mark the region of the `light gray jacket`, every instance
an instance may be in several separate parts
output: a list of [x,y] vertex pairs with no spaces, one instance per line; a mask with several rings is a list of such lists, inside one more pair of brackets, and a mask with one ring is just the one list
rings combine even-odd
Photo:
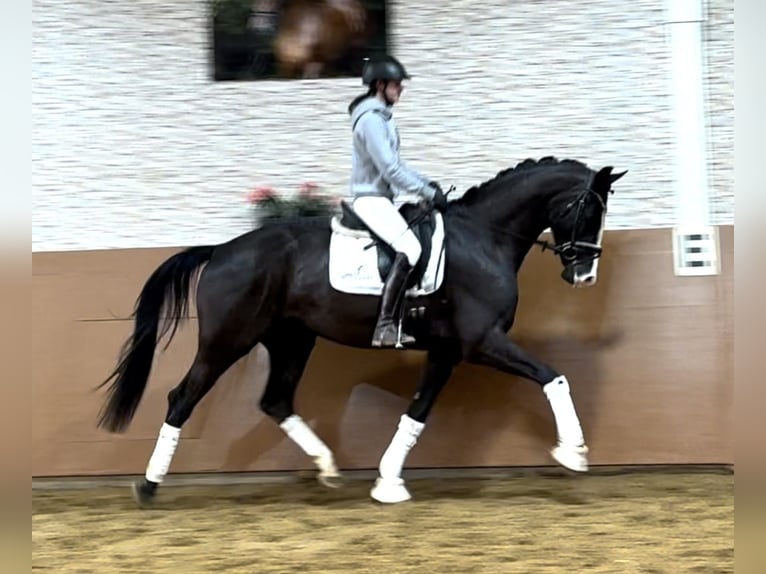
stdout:
[[359,103],[351,115],[353,137],[352,166],[350,189],[353,198],[369,195],[381,195],[393,200],[400,194],[417,194],[427,199],[431,199],[435,192],[428,184],[430,180],[408,166],[399,157],[400,138],[391,111],[383,102],[374,97],[369,97]]

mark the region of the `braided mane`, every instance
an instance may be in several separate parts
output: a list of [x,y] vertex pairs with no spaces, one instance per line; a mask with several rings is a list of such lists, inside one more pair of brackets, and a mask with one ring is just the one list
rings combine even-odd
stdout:
[[547,167],[557,166],[557,165],[574,167],[584,169],[588,169],[587,165],[579,161],[571,159],[564,159],[560,160],[553,156],[547,156],[537,160],[529,158],[522,161],[516,165],[505,169],[498,172],[494,177],[468,189],[461,197],[451,202],[451,204],[460,205],[471,205],[483,197],[485,193],[498,184],[502,183],[507,185],[509,179],[525,176],[537,169]]

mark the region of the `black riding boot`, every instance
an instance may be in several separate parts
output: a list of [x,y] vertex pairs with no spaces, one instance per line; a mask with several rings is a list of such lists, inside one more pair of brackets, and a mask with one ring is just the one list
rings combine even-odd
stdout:
[[[405,254],[397,253],[383,288],[380,314],[372,340],[372,347],[390,347],[395,346],[398,340],[398,327],[395,319],[399,301],[406,289],[406,281],[412,269]],[[414,338],[403,333],[401,337],[401,344],[409,344],[415,342]]]

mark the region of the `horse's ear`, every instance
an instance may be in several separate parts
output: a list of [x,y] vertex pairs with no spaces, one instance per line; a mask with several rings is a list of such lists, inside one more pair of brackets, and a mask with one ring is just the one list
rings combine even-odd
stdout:
[[598,171],[594,177],[592,186],[594,191],[600,192],[605,194],[607,190],[609,190],[611,183],[611,173],[613,169],[613,166],[607,166],[602,168]]
[[628,171],[629,170],[625,170],[625,171],[617,173],[610,174],[610,182],[613,183],[623,177]]
[[606,197],[607,192],[611,190],[611,184],[618,180],[626,174],[627,170],[617,173],[612,173],[613,166],[605,166],[597,172],[594,178],[593,185],[593,190],[601,193]]

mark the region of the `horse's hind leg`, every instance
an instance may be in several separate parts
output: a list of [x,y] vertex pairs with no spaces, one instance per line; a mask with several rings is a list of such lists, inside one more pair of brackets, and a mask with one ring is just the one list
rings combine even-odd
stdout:
[[240,358],[246,354],[251,347],[235,349],[227,348],[225,344],[201,345],[189,370],[179,385],[172,389],[168,395],[168,407],[165,419],[146,469],[144,480],[133,484],[134,497],[140,506],[147,506],[152,500],[159,485],[167,473],[177,446],[183,424],[188,420],[196,406],[215,384],[222,374]]
[[335,487],[340,486],[340,475],[335,464],[334,457],[328,446],[324,443],[294,410],[293,402],[296,390],[316,341],[316,335],[299,322],[294,320],[283,320],[275,323],[264,336],[261,341],[270,354],[270,371],[268,381],[260,402],[261,409],[274,420],[287,435],[291,439],[309,456],[313,459],[319,470],[318,480],[326,486]]
[[166,417],[147,467],[144,481],[134,486],[134,495],[140,505],[149,502],[168,471],[180,437],[181,430],[196,406],[230,367],[254,347],[273,322],[279,283],[282,277],[278,268],[257,260],[250,251],[234,251],[224,249],[216,261],[214,257],[201,273],[197,289],[198,335],[198,347],[193,363],[180,383],[168,393],[168,406]]

